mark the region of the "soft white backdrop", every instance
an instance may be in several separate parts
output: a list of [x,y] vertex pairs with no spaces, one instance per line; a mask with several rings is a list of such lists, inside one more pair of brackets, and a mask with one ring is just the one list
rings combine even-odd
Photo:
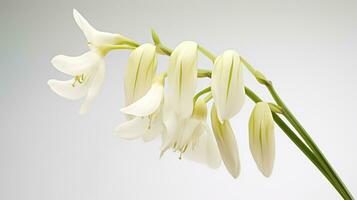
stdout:
[[[247,125],[248,117],[253,105],[248,99],[242,112],[232,120],[239,146],[242,169],[240,177],[236,180],[232,179],[223,166],[218,170],[212,170],[203,165],[179,159],[177,154],[169,153],[159,160],[159,141],[146,144],[140,141],[125,141],[112,136],[113,127],[125,120],[119,110],[123,103],[123,70],[127,61],[128,52],[113,52],[107,58],[107,78],[102,91],[89,114],[85,116],[77,115],[81,101],[72,102],[62,99],[51,92],[45,83],[49,78],[67,78],[51,66],[50,59],[57,54],[79,55],[87,49],[84,37],[72,19],[72,8],[76,8],[97,28],[113,32],[119,32],[141,42],[150,41],[149,28],[155,28],[167,46],[173,47],[183,40],[195,40],[217,54],[228,48],[236,49],[272,80],[283,98],[314,138],[352,192],[357,195],[356,97],[357,7],[357,1],[295,1],[290,0],[258,1],[140,1],[136,0],[86,1],[39,1],[0,0],[0,7],[0,59],[0,199],[13,200],[44,200],[83,199],[87,200],[142,199],[273,199],[340,199],[339,195],[327,181],[277,127],[276,134],[277,153],[274,172],[269,179],[264,178],[256,168],[248,148]],[[269,100],[267,93],[246,73],[247,84],[265,98]],[[199,66],[210,67],[210,63],[203,56]],[[159,63],[162,68],[167,66],[167,58],[162,58]]]

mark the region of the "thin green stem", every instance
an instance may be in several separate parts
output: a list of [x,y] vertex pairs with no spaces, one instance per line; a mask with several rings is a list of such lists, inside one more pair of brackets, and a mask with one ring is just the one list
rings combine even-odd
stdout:
[[319,148],[315,143],[308,133],[303,127],[293,114],[292,114],[288,108],[277,93],[275,89],[272,84],[267,84],[269,85],[266,85],[269,91],[276,102],[284,111],[283,115],[299,133],[306,143],[312,150],[315,153],[318,160],[329,174],[340,186],[343,190],[345,194],[347,199],[351,199],[352,200],[354,199],[352,195],[349,191],[345,184],[344,184],[339,176],[330,164],[324,155]]
[[193,101],[196,102],[199,97],[206,93],[210,92],[211,91],[211,87],[209,87],[211,86],[207,87],[200,91],[194,96]]
[[[290,139],[308,158],[319,170],[328,180],[339,193],[339,194],[345,198],[346,198],[346,196],[342,189],[343,188],[340,188],[329,174],[323,167],[318,160],[315,155],[311,150],[290,128],[276,113],[272,112],[273,118],[276,123]],[[262,99],[257,96],[254,92],[247,87],[245,87],[245,90],[246,94],[250,99],[256,103],[262,101]]]
[[140,45],[140,44],[132,40],[127,40],[129,41],[125,41],[122,43],[135,47],[139,47]]
[[197,76],[201,78],[204,77],[212,78],[211,77],[211,71],[210,70],[200,69],[198,71],[198,75]]
[[199,44],[198,48],[201,52],[213,62],[215,61],[216,56],[208,50],[202,46],[200,45]]
[[161,44],[158,44],[157,47],[165,54],[170,56],[172,52],[172,50]]
[[[277,94],[272,85],[270,81],[266,79],[264,75],[258,71],[243,58],[241,57],[242,62],[258,81],[268,87],[269,90],[276,102],[282,109],[283,116],[286,118],[301,136],[307,144],[305,144],[290,128],[277,114],[273,112],[273,116],[274,120],[283,131],[322,173],[341,195],[345,199],[353,200],[353,197],[339,177],[329,163],[325,157],[306,131],[289,110]],[[161,44],[160,39],[154,31],[153,38],[157,47],[165,54],[171,56],[172,50]],[[213,62],[216,58],[214,54],[209,51],[201,46],[199,46],[199,50]],[[262,101],[261,99],[256,95],[250,89],[246,87],[246,95],[256,102]],[[211,93],[205,97],[203,101],[207,102],[213,98]],[[207,76],[212,74],[205,74],[202,76]]]
[[247,66],[246,67],[251,73],[251,75],[252,73],[254,77],[255,75],[255,73],[256,71],[253,66],[246,61],[243,57],[240,57],[241,62],[245,65],[243,66]]

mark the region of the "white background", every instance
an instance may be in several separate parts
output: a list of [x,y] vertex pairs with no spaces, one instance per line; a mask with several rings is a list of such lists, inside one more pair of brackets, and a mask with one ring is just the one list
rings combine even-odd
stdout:
[[[277,154],[274,171],[270,178],[263,177],[257,169],[248,149],[247,125],[249,114],[253,105],[248,99],[241,113],[232,120],[239,146],[242,169],[240,177],[236,180],[231,178],[223,166],[218,170],[212,170],[203,165],[179,159],[177,154],[169,153],[159,160],[159,142],[126,141],[113,137],[113,128],[119,123],[124,121],[124,117],[119,111],[123,103],[123,71],[126,65],[128,52],[112,52],[107,58],[107,77],[102,91],[88,115],[80,116],[78,112],[81,101],[68,101],[57,96],[51,92],[46,83],[49,78],[63,79],[67,78],[51,66],[50,59],[57,54],[79,55],[87,50],[85,38],[72,20],[72,8],[77,8],[96,28],[112,32],[119,32],[141,42],[150,42],[149,28],[155,28],[165,43],[172,48],[183,40],[194,40],[218,54],[227,49],[235,49],[272,80],[281,96],[307,129],[350,189],[352,193],[357,194],[356,119],[357,107],[356,102],[357,2],[353,1],[294,1],[290,0],[260,1],[123,1],[119,0],[105,1],[8,1],[0,0],[0,68],[0,199],[9,200],[86,200],[151,199],[155,200],[206,199],[340,199],[339,195],[320,173],[289,140],[278,127],[276,133]],[[270,101],[268,93],[246,73],[246,84]],[[202,56],[199,64],[203,68],[210,68],[210,63]],[[160,68],[167,68],[167,58],[161,58]]]

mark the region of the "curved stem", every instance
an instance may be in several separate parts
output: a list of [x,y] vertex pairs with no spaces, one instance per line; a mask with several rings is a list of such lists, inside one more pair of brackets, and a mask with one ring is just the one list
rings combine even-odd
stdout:
[[214,62],[214,61],[216,57],[215,55],[205,48],[203,46],[199,45],[198,48],[201,52],[213,62]]
[[[274,120],[278,125],[295,144],[309,159],[321,172],[341,195],[345,199],[353,200],[354,198],[340,178],[329,163],[323,154],[306,131],[295,117],[285,105],[276,92],[271,83],[271,82],[266,79],[263,74],[255,70],[253,66],[248,63],[245,59],[241,57],[242,62],[258,81],[266,86],[272,95],[277,104],[283,109],[283,115],[299,133],[306,143],[306,145],[290,128],[277,114],[273,112],[273,116]],[[214,62],[216,56],[206,49],[199,45],[199,50],[205,55],[213,62]],[[245,87],[246,95],[256,102],[262,101],[257,95],[255,95],[250,89]],[[161,51],[167,55],[171,55],[172,50],[163,45],[159,41],[159,44],[156,44]],[[206,96],[204,100],[208,101],[212,98],[210,93],[210,95]]]
[[211,86],[207,87],[200,91],[194,96],[193,101],[196,102],[198,98],[202,95],[211,91],[211,87],[209,87]]
[[307,145],[311,148],[313,152],[315,152],[317,158],[321,163],[325,169],[329,174],[340,186],[341,187],[348,198],[346,199],[354,199],[352,195],[346,186],[330,164],[324,155],[307,132],[296,118],[291,112],[285,104],[277,93],[272,84],[268,84],[270,85],[266,85],[269,91],[276,102],[279,106],[281,106],[284,111],[283,115],[292,125],[298,132],[302,138],[303,138]]
[[349,199],[353,200],[354,199],[352,195],[347,188],[338,175],[327,160],[326,158],[307,132],[295,117],[290,111],[285,104],[281,99],[275,90],[271,82],[265,78],[263,74],[257,72],[252,65],[251,65],[243,58],[241,58],[242,62],[258,81],[267,87],[267,88],[276,102],[283,110],[283,116],[287,119],[300,135],[306,143],[309,146],[316,156],[317,160],[321,163],[321,165],[328,174],[333,180],[333,182],[337,184],[341,189],[343,191],[343,195],[341,194],[345,199]]
[[[346,198],[346,195],[340,187],[338,187],[336,183],[326,170],[323,167],[318,160],[313,152],[309,148],[290,128],[276,113],[272,112],[273,118],[276,123],[283,131],[294,143],[308,158],[320,171],[328,180],[339,193],[339,194],[345,198]],[[245,91],[247,96],[256,103],[262,101],[254,92],[247,87],[245,87]]]

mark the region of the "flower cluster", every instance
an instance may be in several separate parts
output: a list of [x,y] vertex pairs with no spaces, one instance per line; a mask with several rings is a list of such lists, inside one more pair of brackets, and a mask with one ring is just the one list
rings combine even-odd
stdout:
[[[61,55],[56,56],[52,59],[52,63],[56,69],[73,77],[68,81],[49,80],[48,84],[53,91],[64,98],[75,100],[85,97],[85,100],[80,109],[81,114],[86,113],[100,90],[105,76],[105,65],[104,58],[109,51],[116,49],[130,49],[131,51],[125,73],[124,83],[125,89],[125,107],[120,110],[127,116],[127,121],[115,127],[115,134],[124,139],[136,139],[141,138],[145,141],[150,141],[156,138],[161,138],[161,157],[168,149],[179,153],[179,157],[203,163],[212,168],[219,168],[222,160],[229,173],[235,178],[239,177],[240,165],[238,148],[234,132],[230,124],[230,120],[239,113],[244,104],[245,94],[242,59],[236,51],[228,50],[213,59],[213,66],[212,71],[201,72],[197,65],[198,53],[205,51],[196,42],[190,41],[181,42],[173,51],[165,54],[170,55],[167,71],[157,73],[158,56],[165,53],[159,46],[159,40],[154,38],[155,44],[148,43],[140,45],[134,41],[121,35],[98,31],[91,26],[75,9],[73,13],[76,22],[83,32],[88,42],[89,51],[77,57],[72,57]],[[273,168],[275,144],[273,119],[269,104],[261,102],[254,107],[249,122],[249,140],[251,152],[259,170],[266,176],[270,176]],[[203,76],[211,78],[210,85],[204,90],[197,92],[197,81]],[[212,100],[210,112],[210,124],[208,120],[208,104]]]

